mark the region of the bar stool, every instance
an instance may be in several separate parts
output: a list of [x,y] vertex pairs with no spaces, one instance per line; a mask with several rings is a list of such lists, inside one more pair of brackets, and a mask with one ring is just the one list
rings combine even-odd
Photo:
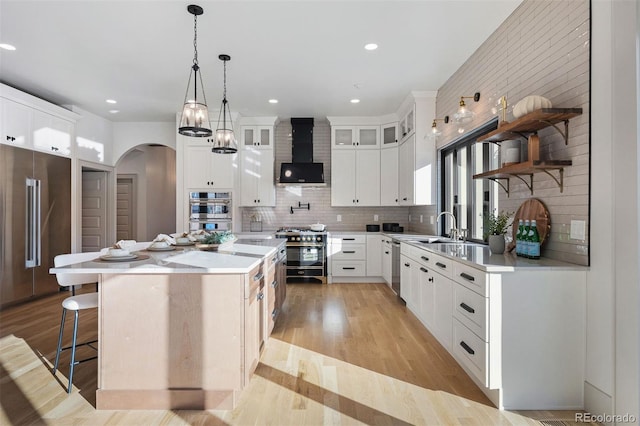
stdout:
[[[74,370],[75,365],[90,360],[97,359],[97,355],[83,360],[76,361],[76,347],[86,345],[97,351],[96,346],[92,346],[97,340],[77,344],[77,335],[79,315],[80,310],[98,308],[98,292],[92,293],[75,295],[75,286],[85,284],[98,283],[98,274],[77,274],[57,273],[56,277],[58,284],[62,287],[72,287],[72,296],[66,298],[62,303],[62,317],[60,327],[56,356],[53,371],[54,375],[57,370],[59,361],[60,353],[65,350],[71,349],[71,357],[68,388],[66,392],[71,393]],[[100,252],[65,254],[55,256],[54,261],[54,267],[61,267],[92,260],[100,256]],[[75,316],[72,342],[71,346],[62,348],[62,343],[66,314],[68,310],[73,311]]]

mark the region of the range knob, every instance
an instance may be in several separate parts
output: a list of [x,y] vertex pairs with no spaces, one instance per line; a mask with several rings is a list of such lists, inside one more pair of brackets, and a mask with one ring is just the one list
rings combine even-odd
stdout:
[[317,237],[316,238],[317,241],[322,241],[322,237],[319,236]]
[[305,239],[307,239],[307,241],[312,241],[312,237],[309,236]]
[[296,241],[300,241],[301,240],[300,237],[296,237]]

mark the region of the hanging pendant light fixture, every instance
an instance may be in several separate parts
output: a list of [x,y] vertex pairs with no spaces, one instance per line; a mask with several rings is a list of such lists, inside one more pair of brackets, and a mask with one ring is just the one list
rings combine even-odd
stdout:
[[[194,15],[194,56],[185,96],[183,108],[178,132],[183,135],[193,137],[207,137],[212,135],[211,125],[209,120],[207,104],[202,82],[202,78],[200,68],[198,64],[197,39],[197,16],[202,15],[203,11],[202,7],[195,5],[189,5],[187,8],[188,12]],[[199,88],[200,94],[198,93]]]
[[226,63],[231,59],[229,55],[221,54],[218,58],[224,62],[224,83],[223,98],[219,114],[215,137],[213,141],[213,145],[212,152],[224,154],[232,154],[237,152],[237,144],[234,133],[232,119],[228,101],[226,97]]

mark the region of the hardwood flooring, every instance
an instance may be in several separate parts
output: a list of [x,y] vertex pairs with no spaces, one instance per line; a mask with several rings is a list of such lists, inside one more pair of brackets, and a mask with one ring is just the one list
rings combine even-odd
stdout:
[[[573,413],[555,412],[515,413],[497,410],[450,356],[384,284],[348,284],[314,285],[287,285],[288,295],[281,316],[262,354],[260,363],[248,387],[243,391],[236,409],[229,411],[95,411],[96,360],[76,366],[72,395],[65,393],[69,356],[63,353],[60,370],[55,378],[51,373],[51,364],[54,358],[61,312],[60,302],[69,294],[63,293],[0,311],[0,424],[110,424],[133,425],[159,424],[264,425],[372,424],[381,425],[445,425],[542,424],[527,416],[556,420],[573,418]],[[97,311],[81,312],[79,341],[97,337]],[[93,350],[84,348],[81,356],[90,356]],[[66,345],[70,340],[70,332],[65,335]],[[68,318],[68,331],[73,326]]]

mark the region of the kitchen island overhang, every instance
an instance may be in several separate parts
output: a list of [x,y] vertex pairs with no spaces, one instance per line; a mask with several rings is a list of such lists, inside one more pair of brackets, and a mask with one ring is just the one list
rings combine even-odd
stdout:
[[50,273],[99,273],[98,370],[96,409],[233,409],[239,394],[248,383],[259,359],[259,343],[254,340],[263,314],[257,309],[256,296],[265,283],[264,269],[268,255],[250,254],[245,256],[211,252],[189,251],[174,255],[163,253],[149,253],[149,259],[130,262],[110,262],[98,260],[52,269]]

